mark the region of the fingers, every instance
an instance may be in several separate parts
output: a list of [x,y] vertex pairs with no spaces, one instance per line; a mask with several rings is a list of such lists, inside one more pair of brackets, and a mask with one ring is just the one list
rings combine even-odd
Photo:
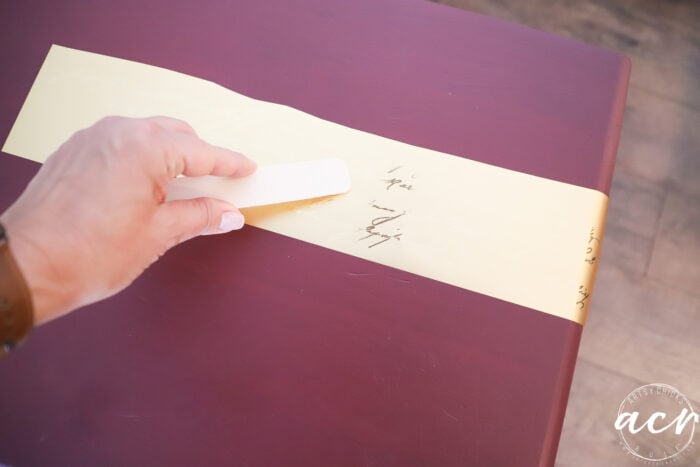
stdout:
[[144,119],[145,120],[159,125],[163,128],[170,131],[188,134],[196,136],[196,133],[192,127],[185,121],[169,117],[161,116],[157,116]]
[[174,133],[169,136],[171,144],[170,151],[174,163],[169,165],[175,168],[176,174],[169,174],[173,177],[182,174],[188,176],[197,176],[210,175],[234,177],[242,177],[250,174],[256,169],[257,165],[243,154],[223,148],[211,145],[194,135],[182,133]]
[[168,165],[171,172],[169,177],[173,178],[179,175],[193,176],[214,175],[218,176],[241,177],[251,174],[257,168],[257,164],[240,153],[223,148],[211,145],[198,138],[193,128],[186,122],[168,117],[159,116],[146,119],[149,123],[158,125],[168,132],[169,148],[169,156],[174,158]]
[[245,221],[243,215],[233,206],[223,201],[211,198],[196,198],[196,199],[172,201],[164,204],[159,208],[158,216],[161,218],[157,222],[169,231],[164,233],[165,238],[173,239],[172,246],[199,235],[219,234],[241,229]]
[[163,150],[159,151],[152,147],[147,151],[149,156],[164,159],[168,177],[173,179],[179,175],[194,176],[211,175],[233,177],[241,177],[251,174],[257,167],[256,163],[240,153],[209,144],[198,137],[192,127],[184,121],[164,116],[156,116],[142,119],[132,119],[117,117],[109,117],[99,122],[103,127],[112,128],[116,125],[120,125],[128,138],[135,138],[141,144],[158,143]]

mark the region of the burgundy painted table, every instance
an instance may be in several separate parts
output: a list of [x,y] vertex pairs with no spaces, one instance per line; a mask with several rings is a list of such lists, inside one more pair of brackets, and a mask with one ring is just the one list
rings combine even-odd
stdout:
[[[442,466],[526,466],[553,465],[582,328],[580,324],[247,226],[238,234],[195,239],[171,251],[123,293],[35,330],[28,343],[0,363],[0,462],[21,466],[39,465]],[[629,73],[629,62],[619,55],[508,23],[417,0],[192,1],[128,0],[119,2],[26,0],[0,3],[0,137],[4,141],[51,43],[153,64],[208,79],[250,96],[287,104],[329,120],[391,138],[608,193]],[[0,157],[0,210],[8,206],[38,169],[38,164],[2,153]]]

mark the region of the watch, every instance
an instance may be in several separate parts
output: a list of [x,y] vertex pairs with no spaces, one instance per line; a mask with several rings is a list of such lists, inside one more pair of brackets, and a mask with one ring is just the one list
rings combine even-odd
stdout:
[[4,226],[0,223],[0,358],[25,340],[33,325],[33,306],[31,296],[26,282],[11,252],[8,238]]

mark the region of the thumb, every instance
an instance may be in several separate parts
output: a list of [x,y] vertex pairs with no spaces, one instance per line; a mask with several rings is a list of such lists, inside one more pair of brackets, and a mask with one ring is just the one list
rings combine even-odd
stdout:
[[166,225],[170,230],[170,236],[174,237],[176,243],[180,243],[199,235],[219,234],[242,228],[245,222],[244,217],[236,207],[224,201],[212,198],[195,198],[195,199],[171,201],[161,205],[158,214],[164,217],[161,225]]

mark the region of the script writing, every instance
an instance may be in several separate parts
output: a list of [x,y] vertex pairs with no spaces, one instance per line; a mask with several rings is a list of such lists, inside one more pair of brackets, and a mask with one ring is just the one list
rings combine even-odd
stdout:
[[588,290],[585,286],[581,285],[580,284],[578,291],[579,298],[576,304],[580,310],[584,308],[586,302],[589,298],[590,294]]
[[370,224],[363,229],[368,234],[359,240],[364,240],[371,239],[368,248],[372,248],[385,242],[392,240],[399,240],[402,235],[399,228],[395,227],[397,223],[389,224],[397,219],[405,215],[406,211],[395,214],[395,210],[388,208],[382,207],[372,203],[372,207],[376,209],[389,212],[390,214],[377,217],[371,220]]
[[407,177],[397,173],[398,177],[393,175],[399,171],[404,167],[398,166],[388,171],[387,170],[387,174],[392,174],[392,178],[382,180],[386,185],[386,190],[389,190],[394,187],[411,191],[413,190],[412,182],[409,181],[412,179],[416,179],[415,174],[412,174]]
[[[358,240],[367,243],[367,248],[373,248],[391,241],[399,241],[403,235],[401,228],[401,220],[407,213],[406,209],[397,208],[396,205],[401,203],[402,198],[393,197],[390,201],[382,201],[372,200],[369,204],[372,211],[371,218],[366,226],[362,230],[364,235]],[[384,177],[380,179],[384,187],[384,191],[397,191],[404,190],[408,192],[414,191],[413,181],[417,178],[415,174],[407,170],[402,166],[396,166],[385,172]]]
[[[600,235],[595,226],[591,226],[589,233],[585,251],[584,261],[590,267],[594,265],[598,259],[598,252],[600,245]],[[587,286],[582,284],[578,289],[576,305],[577,309],[582,310],[585,308],[590,297],[590,292]]]
[[591,227],[589,234],[589,238],[587,244],[586,251],[586,255],[584,261],[592,265],[597,260],[597,256],[595,254],[596,249],[600,246],[600,239],[596,235],[596,231],[594,227]]

